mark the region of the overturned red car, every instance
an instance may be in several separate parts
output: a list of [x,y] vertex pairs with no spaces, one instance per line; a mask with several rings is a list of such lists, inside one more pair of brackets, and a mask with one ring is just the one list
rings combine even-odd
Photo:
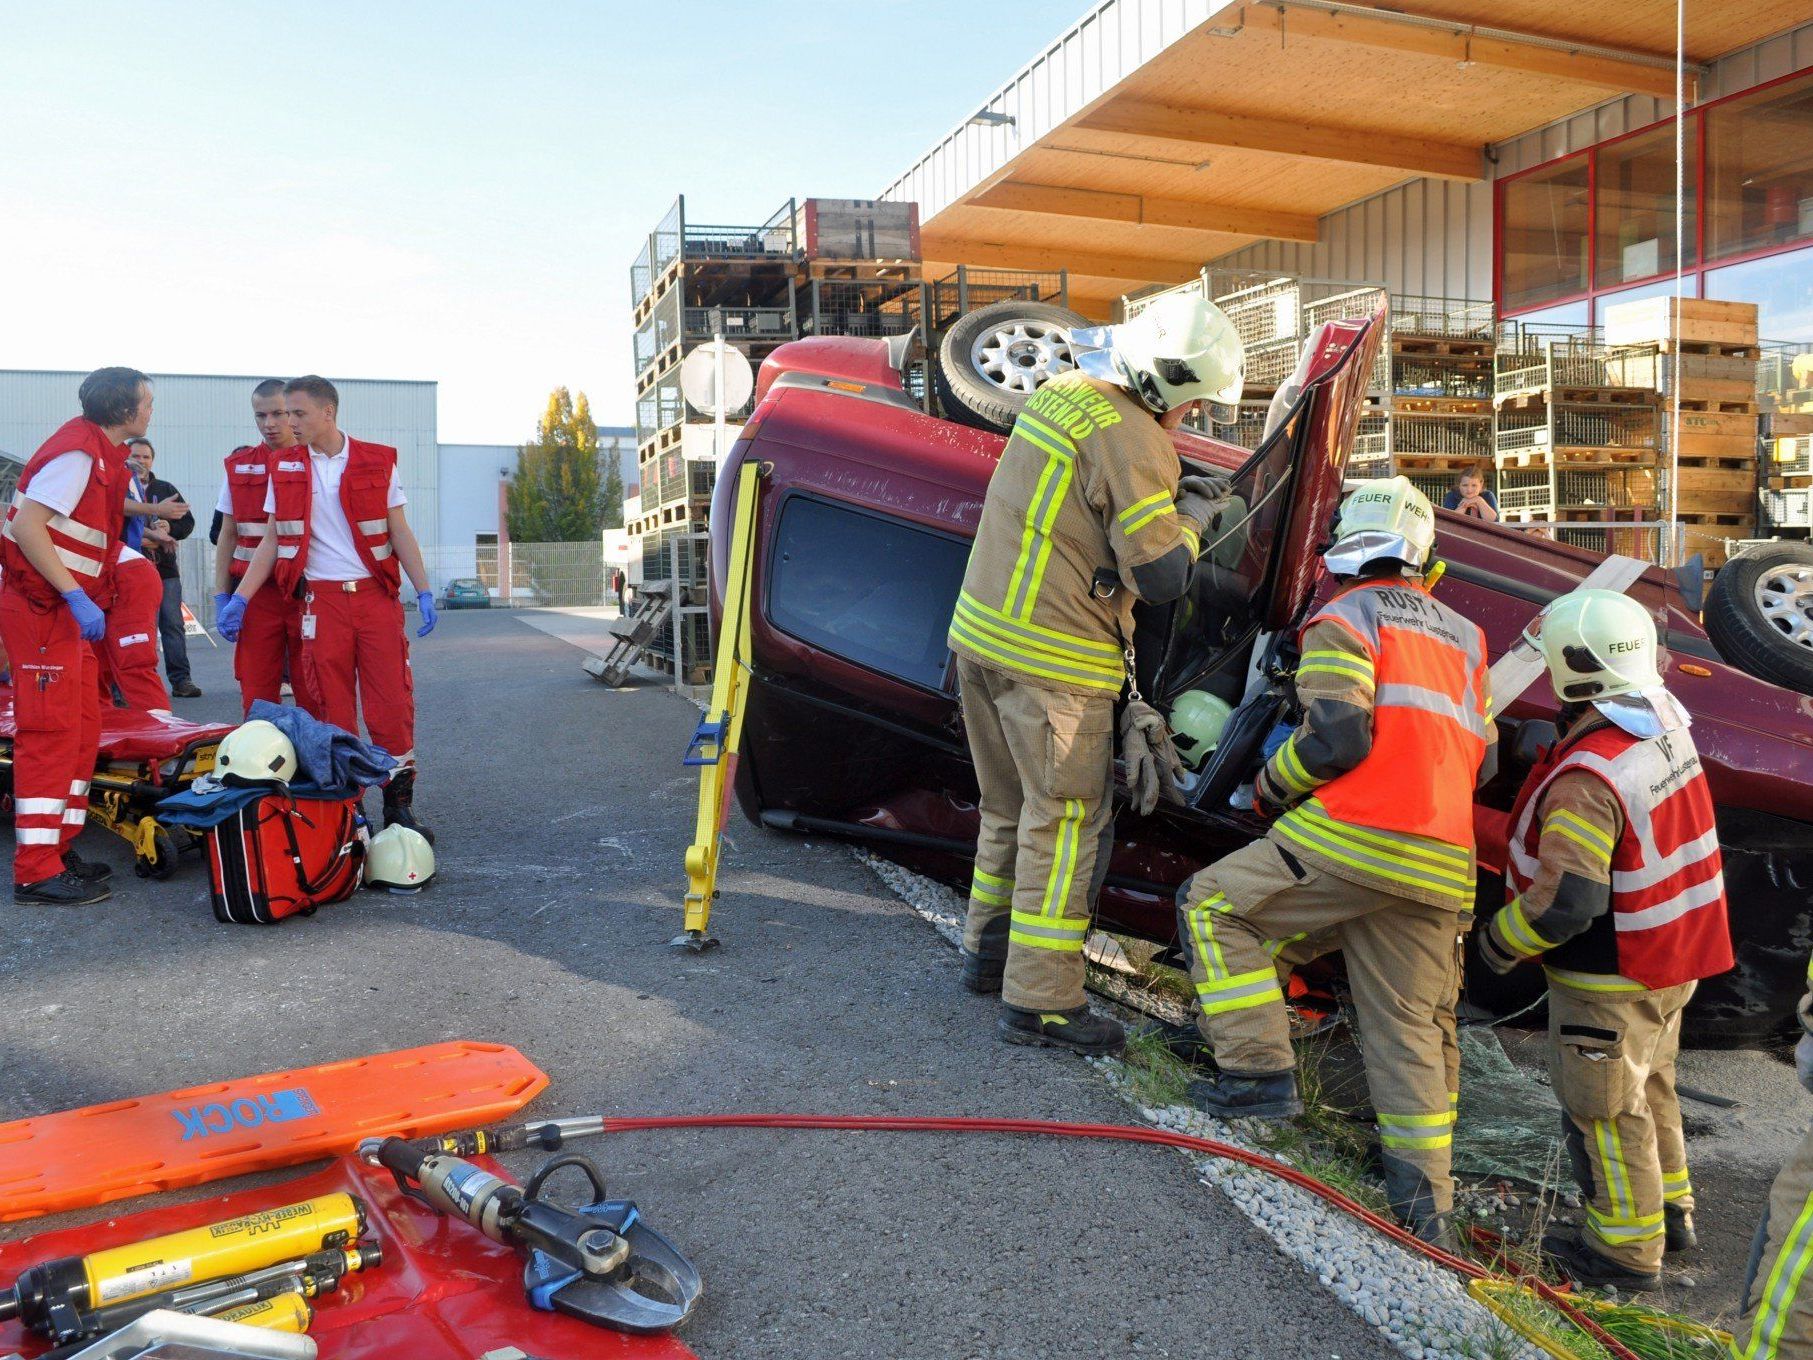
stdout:
[[[967,885],[976,827],[976,796],[945,637],[987,484],[1005,441],[999,434],[926,415],[902,383],[902,342],[823,338],[784,345],[763,364],[755,408],[718,481],[712,557],[723,565],[739,467],[752,459],[763,469],[756,529],[747,720],[735,790],[746,815],[771,829],[848,838],[958,886]],[[1191,872],[1264,832],[1229,796],[1251,777],[1289,689],[1270,639],[1291,637],[1330,581],[1320,565],[1383,324],[1376,318],[1324,326],[1274,406],[1270,432],[1255,452],[1182,430],[1173,435],[1182,462],[1228,471],[1247,509],[1237,535],[1206,553],[1189,596],[1170,605],[1139,608],[1135,641],[1140,690],[1163,707],[1187,690],[1209,690],[1235,707],[1222,740],[1187,787],[1188,804],[1143,818],[1121,809],[1098,924],[1175,948],[1172,892]],[[1736,633],[1761,660],[1726,661],[1702,625],[1696,578],[1626,563],[1627,592],[1654,614],[1663,643],[1662,674],[1687,708],[1717,803],[1737,964],[1702,986],[1688,1015],[1687,1039],[1706,1047],[1770,1042],[1792,1021],[1813,937],[1813,697],[1749,671],[1793,681],[1804,673],[1797,642],[1766,619],[1771,590],[1813,615],[1813,569],[1790,551],[1786,584],[1751,564],[1744,599],[1724,599],[1726,637]],[[1514,646],[1533,615],[1608,561],[1598,554],[1443,511],[1436,554],[1448,564],[1438,594],[1484,627],[1494,661]],[[1501,774],[1477,795],[1482,911],[1501,905],[1504,818],[1558,706],[1540,678],[1500,710]],[[1543,983],[1536,969],[1502,979],[1478,969],[1468,980],[1472,1003],[1502,1015],[1535,999]]]

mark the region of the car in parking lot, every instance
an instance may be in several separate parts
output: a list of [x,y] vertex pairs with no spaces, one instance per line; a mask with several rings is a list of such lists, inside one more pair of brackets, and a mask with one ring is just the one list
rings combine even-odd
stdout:
[[[754,460],[762,469],[755,544],[747,721],[735,788],[745,814],[770,828],[860,842],[955,885],[966,886],[976,830],[976,786],[961,725],[946,631],[989,479],[1005,441],[998,433],[927,415],[902,384],[900,342],[819,337],[783,345],[763,364],[754,408],[719,480],[712,520],[714,593],[720,586],[740,466]],[[1172,436],[1185,467],[1227,471],[1247,513],[1208,553],[1189,596],[1168,606],[1138,606],[1135,642],[1140,690],[1163,708],[1187,690],[1208,689],[1236,707],[1220,745],[1188,787],[1188,804],[1140,818],[1122,808],[1097,923],[1174,948],[1173,890],[1198,867],[1264,833],[1262,823],[1229,800],[1257,767],[1261,743],[1290,706],[1295,630],[1332,586],[1318,559],[1339,497],[1382,324],[1376,319],[1329,323],[1307,345],[1297,371],[1275,399],[1265,441],[1253,452],[1185,430]],[[1664,678],[1688,708],[1717,805],[1738,964],[1702,986],[1688,1017],[1688,1040],[1707,1046],[1767,1043],[1791,1024],[1813,936],[1813,697],[1743,670],[1720,655],[1701,622],[1696,579],[1630,563],[1627,589],[1658,621]],[[1482,625],[1494,660],[1512,648],[1537,610],[1607,562],[1601,554],[1440,511],[1441,598]],[[1501,905],[1505,815],[1558,706],[1540,678],[1498,709],[1504,769],[1476,798],[1482,911]],[[1743,617],[1774,676],[1794,680],[1797,643],[1783,630],[1777,646],[1758,591],[1724,603],[1727,619]],[[1543,984],[1536,969],[1502,980],[1478,968],[1468,977],[1471,999],[1502,1015],[1533,1000]]]
[[470,608],[488,608],[492,605],[489,592],[482,582],[476,578],[456,578],[448,581],[444,589],[440,608],[447,610]]

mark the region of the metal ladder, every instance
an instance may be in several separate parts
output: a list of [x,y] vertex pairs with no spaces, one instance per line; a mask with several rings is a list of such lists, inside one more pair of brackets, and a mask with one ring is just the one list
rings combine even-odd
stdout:
[[654,639],[673,612],[678,594],[675,581],[648,582],[637,590],[636,602],[631,612],[611,622],[608,630],[615,640],[607,654],[586,658],[583,669],[606,685],[616,687],[624,684],[637,657]]

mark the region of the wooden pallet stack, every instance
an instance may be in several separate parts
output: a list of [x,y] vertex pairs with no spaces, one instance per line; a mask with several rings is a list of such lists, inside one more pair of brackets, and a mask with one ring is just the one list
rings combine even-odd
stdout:
[[[1687,554],[1701,553],[1709,569],[1722,565],[1733,542],[1756,536],[1758,471],[1756,382],[1759,356],[1756,306],[1752,304],[1660,297],[1611,306],[1606,314],[1607,372],[1614,380],[1654,390],[1663,400],[1657,492],[1660,505],[1675,508]],[[1674,491],[1665,485],[1670,466],[1677,470]]]
[[1505,523],[1539,525],[1556,539],[1597,551],[1652,558],[1658,553],[1657,467],[1660,439],[1660,397],[1651,389],[1624,385],[1608,374],[1605,347],[1588,340],[1542,338],[1498,355],[1494,384],[1495,425],[1493,439],[1501,517]]
[[1463,472],[1493,464],[1495,338],[1490,306],[1451,299],[1394,297],[1389,352],[1388,464],[1376,475],[1405,475],[1438,506]]
[[1761,531],[1766,535],[1807,540],[1813,530],[1813,411],[1800,412],[1776,410],[1762,414],[1759,452],[1763,482],[1761,488]]

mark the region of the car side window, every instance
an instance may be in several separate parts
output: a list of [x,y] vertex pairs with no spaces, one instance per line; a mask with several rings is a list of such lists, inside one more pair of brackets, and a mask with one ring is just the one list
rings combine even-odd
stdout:
[[873,513],[797,495],[784,504],[770,562],[767,608],[769,622],[782,632],[839,657],[928,689],[942,689],[949,664],[947,631],[968,559],[969,542]]

